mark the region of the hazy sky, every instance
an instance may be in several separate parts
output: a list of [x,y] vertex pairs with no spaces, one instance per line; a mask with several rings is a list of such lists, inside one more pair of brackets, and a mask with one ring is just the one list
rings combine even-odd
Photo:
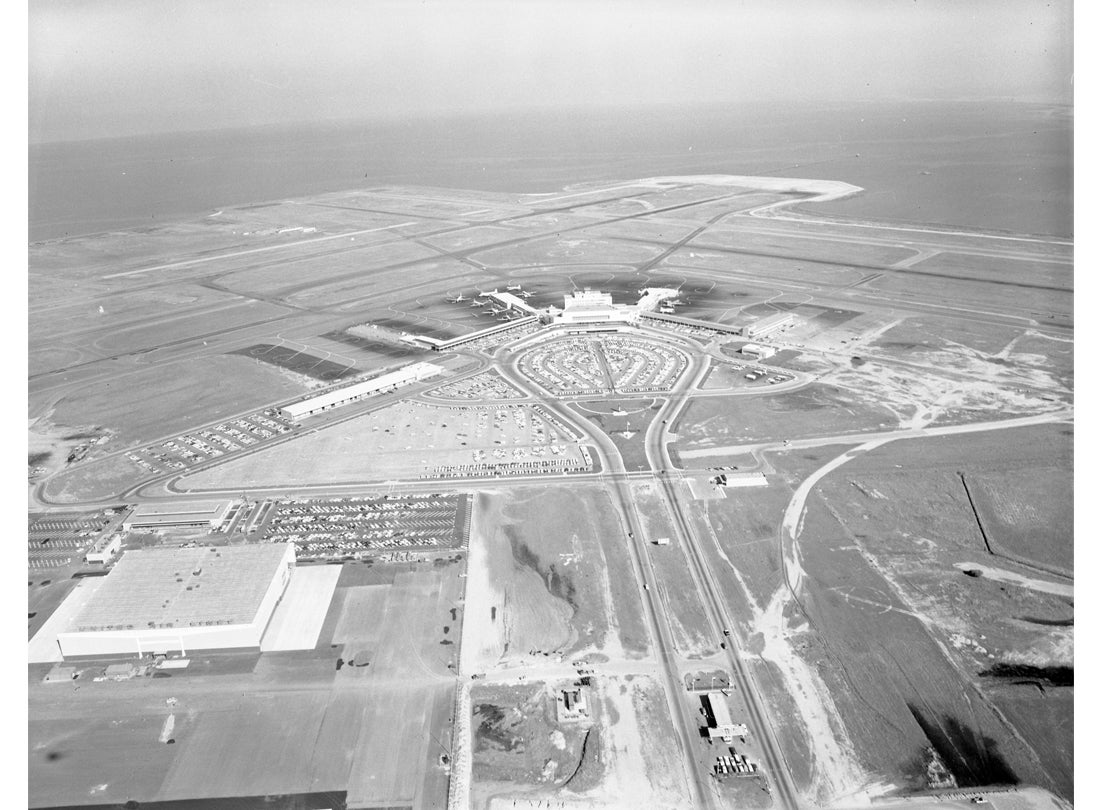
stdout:
[[37,0],[29,5],[29,101],[31,142],[301,121],[389,117],[421,112],[677,102],[789,101],[1007,97],[1064,103],[1070,99],[1072,6],[1069,0],[718,0],[707,2],[573,0],[373,2],[369,0],[155,0]]

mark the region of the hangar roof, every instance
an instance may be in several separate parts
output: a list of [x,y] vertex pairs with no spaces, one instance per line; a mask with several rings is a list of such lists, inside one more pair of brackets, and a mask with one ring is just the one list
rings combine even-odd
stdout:
[[219,625],[248,624],[254,620],[264,596],[288,554],[293,555],[291,543],[219,547],[165,548],[126,551],[94,595],[75,618],[73,627],[77,632]]

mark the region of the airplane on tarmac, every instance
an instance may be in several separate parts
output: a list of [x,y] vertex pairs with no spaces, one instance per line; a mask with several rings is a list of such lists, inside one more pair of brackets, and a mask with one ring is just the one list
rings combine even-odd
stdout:
[[444,299],[449,303],[458,303],[464,301],[468,299],[460,293],[454,298],[450,298]]
[[532,297],[533,294],[531,292],[527,291],[520,290],[518,294],[523,298],[526,299]]
[[505,290],[512,291],[522,291],[522,284],[517,284],[515,285],[508,285]]
[[482,307],[488,305],[488,301],[474,301],[469,305],[472,307]]
[[487,297],[499,294],[500,291],[495,288],[490,291],[479,291],[479,297]]

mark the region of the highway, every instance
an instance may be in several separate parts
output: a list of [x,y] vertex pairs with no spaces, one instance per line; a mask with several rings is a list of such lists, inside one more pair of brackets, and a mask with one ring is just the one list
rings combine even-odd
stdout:
[[[621,455],[609,438],[595,430],[589,430],[577,423],[575,415],[560,406],[551,398],[543,398],[542,406],[568,425],[593,438],[602,469],[610,473],[605,480],[617,499],[637,581],[638,591],[660,668],[671,716],[676,727],[694,806],[710,810],[715,807],[715,785],[701,767],[696,752],[698,725],[698,715],[689,704],[675,661],[675,650],[667,616],[654,589],[648,588],[648,583],[656,581],[647,553],[642,524],[629,489]],[[512,384],[531,394],[530,384],[513,366],[503,365],[497,369]]]
[[[764,765],[778,806],[790,810],[799,806],[798,793],[779,745],[765,707],[757,691],[755,683],[740,657],[732,630],[736,625],[729,617],[725,602],[710,573],[705,554],[683,513],[683,509],[672,481],[668,475],[658,475],[657,479],[674,526],[678,541],[686,551],[693,577],[711,623],[711,630],[715,638],[721,638],[724,630],[731,630],[725,650],[731,673],[746,702],[750,732],[758,742]],[[652,422],[646,437],[646,454],[653,470],[672,470],[673,466],[667,454],[666,437],[668,426],[674,423],[688,400],[677,397],[666,402]],[[709,364],[709,357],[704,356],[700,365],[684,375],[677,387],[681,390],[694,388],[705,375]]]

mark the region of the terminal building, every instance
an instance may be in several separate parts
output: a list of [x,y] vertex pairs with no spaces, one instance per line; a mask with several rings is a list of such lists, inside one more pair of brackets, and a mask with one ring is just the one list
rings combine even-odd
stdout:
[[610,294],[588,289],[564,295],[564,306],[562,310],[550,308],[550,317],[554,324],[586,324],[628,320],[630,314],[625,307],[621,308],[614,305]]
[[279,411],[284,417],[297,421],[316,414],[358,401],[373,395],[393,391],[402,386],[440,375],[445,370],[440,366],[423,362],[419,362],[369,380],[327,392],[283,407]]
[[90,599],[75,616],[68,630],[57,634],[61,655],[66,658],[90,656],[135,655],[217,649],[257,649],[272,615],[287,586],[296,560],[293,543],[234,546],[127,550]]
[[204,528],[214,530],[220,528],[225,521],[230,508],[230,501],[195,501],[193,502],[174,502],[170,504],[145,504],[137,506],[123,521],[122,528],[127,531],[140,530],[155,530],[169,528]]

